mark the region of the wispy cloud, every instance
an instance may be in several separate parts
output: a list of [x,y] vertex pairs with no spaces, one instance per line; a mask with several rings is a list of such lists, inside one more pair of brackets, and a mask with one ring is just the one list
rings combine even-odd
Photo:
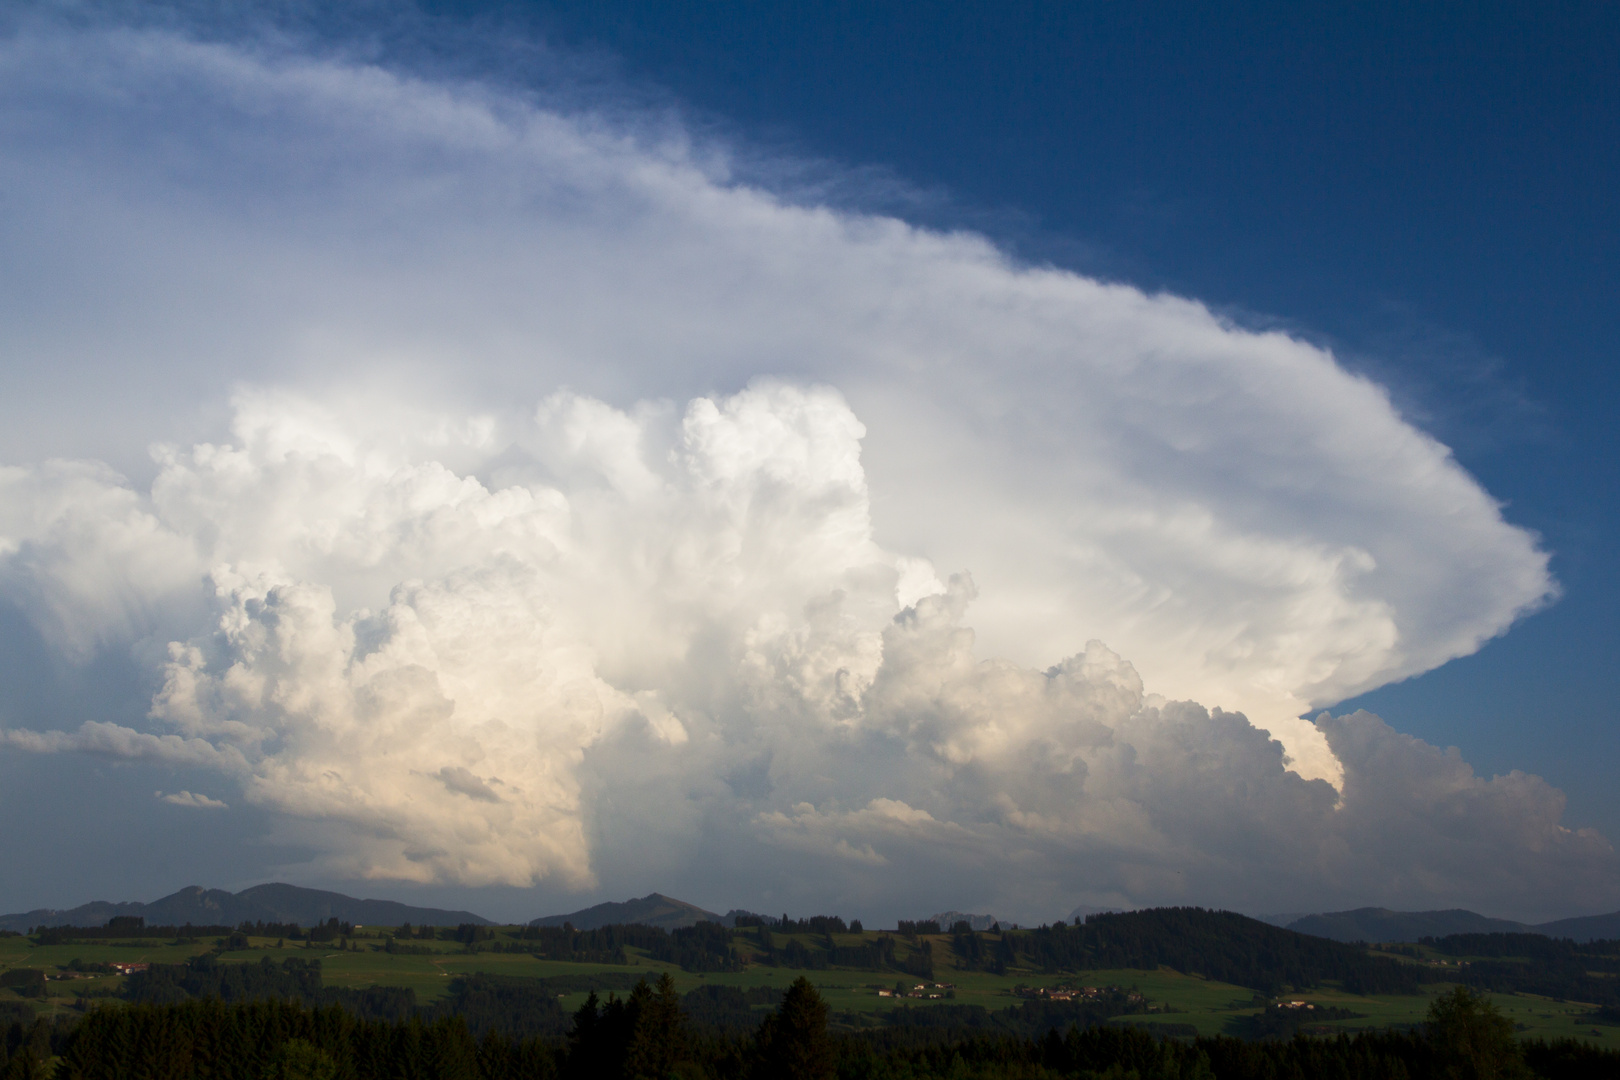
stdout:
[[75,731],[33,731],[25,729],[0,729],[0,742],[33,753],[80,752],[133,761],[148,761],[167,765],[204,767],[231,773],[244,771],[245,760],[241,752],[231,747],[221,748],[203,739],[137,731],[120,725],[91,721],[83,724]]
[[224,802],[204,795],[182,790],[182,791],[166,794],[160,791],[155,793],[157,798],[166,803],[179,806],[201,809],[228,809],[228,805]]

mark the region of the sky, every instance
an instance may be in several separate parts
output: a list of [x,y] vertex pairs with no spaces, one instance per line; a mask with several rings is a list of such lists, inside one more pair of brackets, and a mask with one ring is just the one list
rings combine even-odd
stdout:
[[1385,906],[1547,919],[1620,908],[1613,543],[1617,61],[1612,7],[1129,9],[1112,5],[373,5],[332,14],[298,5],[35,5],[6,18],[0,52],[0,805],[15,826],[0,843],[0,907],[12,910],[283,880],[521,919],[658,890],[707,906],[887,919],[955,908],[1035,923],[1088,907],[1194,903],[1259,913]]

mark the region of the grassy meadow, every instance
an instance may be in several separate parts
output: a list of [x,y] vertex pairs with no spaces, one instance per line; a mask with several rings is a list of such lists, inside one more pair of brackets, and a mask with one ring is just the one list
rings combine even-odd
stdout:
[[[1137,990],[1146,997],[1150,1014],[1118,1018],[1115,1022],[1190,1024],[1205,1036],[1226,1032],[1234,1020],[1258,1013],[1266,1002],[1252,990],[1166,969],[1089,971],[1072,976],[1013,970],[1004,975],[952,968],[949,934],[931,937],[937,983],[952,984],[951,998],[898,1000],[878,995],[878,989],[921,982],[909,976],[839,968],[809,972],[752,963],[742,972],[695,974],[653,961],[632,948],[628,965],[570,963],[544,960],[520,953],[477,951],[451,941],[412,942],[421,952],[391,954],[383,951],[384,932],[365,929],[358,932],[349,949],[251,937],[248,949],[222,953],[223,962],[257,962],[264,958],[320,958],[325,985],[354,988],[377,985],[410,987],[423,1004],[445,995],[455,975],[474,973],[531,977],[594,973],[658,974],[668,969],[682,994],[705,984],[785,987],[803,973],[817,984],[842,1026],[863,1026],[899,1004],[920,1009],[942,1004],[976,1004],[993,1011],[1017,1004],[1014,986],[1108,985]],[[141,961],[172,964],[216,950],[220,941],[211,938],[188,944],[152,940],[102,941],[37,947],[25,936],[0,937],[0,968],[43,968],[49,977],[46,999],[23,999],[10,989],[0,989],[0,1002],[21,1001],[45,1015],[77,1008],[116,993],[123,980],[118,975],[60,978],[74,959],[86,964]],[[1596,1026],[1584,1019],[1592,1006],[1523,995],[1490,995],[1525,1037],[1577,1038],[1620,1049],[1620,1026]],[[1422,1023],[1432,996],[1450,988],[1439,981],[1417,996],[1359,996],[1328,986],[1284,997],[1348,1009],[1363,1017],[1325,1022],[1313,1028],[1346,1030]],[[559,998],[565,1010],[577,1008],[587,995],[578,992]],[[839,945],[855,944],[876,934],[836,934]],[[776,934],[779,948],[794,935]],[[738,950],[747,953],[746,939],[738,937]],[[798,935],[808,945],[818,935]]]

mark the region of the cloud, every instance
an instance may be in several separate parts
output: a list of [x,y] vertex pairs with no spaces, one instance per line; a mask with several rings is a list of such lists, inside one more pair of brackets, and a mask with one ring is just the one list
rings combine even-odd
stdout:
[[[323,404],[277,391],[239,394],[231,442],[158,450],[159,470],[140,502],[155,547],[194,553],[190,571],[207,596],[166,602],[207,613],[160,655],[147,732],[92,722],[75,733],[8,730],[3,740],[22,750],[75,750],[215,771],[237,780],[248,803],[303,823],[326,871],[340,876],[588,888],[626,863],[663,877],[751,852],[759,867],[817,866],[816,880],[854,889],[859,875],[940,875],[1020,884],[983,900],[1017,912],[1053,895],[1102,903],[1166,900],[1290,906],[1349,893],[1396,905],[1485,896],[1526,909],[1547,877],[1597,907],[1620,886],[1620,865],[1603,837],[1562,827],[1562,796],[1538,778],[1476,778],[1464,763],[1364,715],[1319,718],[1314,728],[1342,766],[1339,788],[1291,769],[1284,746],[1240,714],[1154,695],[1134,666],[1099,641],[1043,670],[983,654],[971,620],[982,589],[966,572],[942,577],[921,556],[892,554],[873,539],[872,494],[860,457],[867,430],[838,391],[763,380],[737,394],[622,410],[573,393],[551,394],[512,435],[505,487],[444,466],[433,447],[342,425]],[[378,608],[342,603],[340,591],[363,597],[368,580],[395,582]],[[430,430],[478,432],[479,424],[444,416]]]
[[6,596],[25,610],[44,636],[63,653],[82,662],[101,645],[127,641],[153,629],[164,599],[186,585],[186,570],[197,561],[185,537],[163,530],[140,496],[103,463],[54,460],[32,468],[0,467],[0,575]]
[[163,802],[180,806],[202,809],[229,809],[225,802],[213,799],[205,795],[184,791],[175,792],[165,795],[161,791],[154,794]]
[[926,811],[914,808],[902,801],[880,797],[871,800],[865,807],[855,811],[822,810],[808,803],[797,803],[789,813],[770,811],[760,813],[755,820],[759,830],[768,835],[772,843],[781,847],[873,866],[888,866],[889,860],[873,848],[873,841],[894,840],[909,847],[918,841],[949,844],[972,840],[970,832],[947,822],[940,822]]
[[[1194,302],[1011,262],[984,239],[793,202],[738,179],[736,158],[659,119],[539,106],[496,85],[450,82],[304,53],[118,28],[16,31],[5,44],[11,266],[29,269],[0,292],[14,353],[35,358],[6,423],[12,460],[30,460],[44,444],[66,458],[127,432],[115,455],[155,437],[135,416],[196,424],[190,400],[219,400],[235,382],[318,387],[345,430],[321,420],[337,455],[359,431],[415,430],[461,476],[510,448],[516,411],[564,386],[621,408],[734,391],[761,374],[837,386],[867,428],[863,470],[876,491],[875,537],[892,551],[971,570],[985,590],[974,621],[987,648],[1032,666],[1048,664],[1099,637],[1131,658],[1160,692],[1242,711],[1285,736],[1307,770],[1332,775],[1323,743],[1292,717],[1470,652],[1553,593],[1546,557],[1434,440],[1402,421],[1379,386],[1345,373],[1327,352],[1281,333],[1243,331]],[[520,448],[526,458],[558,457],[584,430],[548,425],[558,443]],[[591,456],[604,484],[636,483],[622,457]],[[370,580],[363,603],[380,604],[392,582]]]
[[739,159],[662,119],[546,104],[495,84],[447,81],[315,53],[138,28],[33,24],[0,40],[0,120],[10,212],[0,226],[0,341],[29,362],[0,415],[0,591],[65,664],[126,654],[150,682],[147,728],[0,729],[5,745],[207,768],[235,779],[248,803],[280,814],[333,875],[585,889],[615,875],[720,866],[763,883],[825,857],[815,888],[859,890],[950,871],[1003,891],[963,903],[1007,912],[1165,898],[1288,906],[1349,888],[1378,903],[1439,896],[1533,903],[1505,872],[1436,855],[1454,831],[1533,879],[1551,875],[1583,898],[1615,897],[1615,857],[1601,838],[1562,830],[1557,792],[1534,778],[1474,779],[1462,764],[1363,717],[1301,721],[1298,714],[1464,655],[1555,594],[1546,554],[1434,440],[1403,421],[1381,389],[1295,337],[1235,327],[1196,302],[1013,262],[987,240],[799,202],[743,178]]
[[476,800],[491,802],[500,802],[500,798],[485,780],[476,776],[464,767],[447,765],[434,774],[445,786],[449,790]]
[[156,735],[109,723],[89,721],[73,732],[57,731],[32,731],[24,729],[0,729],[0,742],[33,753],[80,752],[133,761],[145,761],[174,766],[211,768],[226,773],[240,772],[245,766],[245,760],[239,751],[229,747],[222,749],[202,739],[188,738],[173,734]]

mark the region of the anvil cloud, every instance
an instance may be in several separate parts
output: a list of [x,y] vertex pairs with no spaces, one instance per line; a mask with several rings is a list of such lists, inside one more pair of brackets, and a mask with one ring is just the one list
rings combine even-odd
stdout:
[[3,718],[3,752],[81,752],[210,769],[245,802],[312,824],[324,872],[348,877],[589,887],[629,865],[696,864],[759,880],[814,859],[848,896],[940,867],[983,875],[990,900],[1033,907],[1053,896],[1280,904],[1354,890],[1380,902],[1488,896],[1526,911],[1549,874],[1592,904],[1616,895],[1617,864],[1606,840],[1561,826],[1562,795],[1535,777],[1484,778],[1370,716],[1296,717],[1468,653],[1554,594],[1546,554],[1434,440],[1402,419],[1382,390],[1299,337],[1238,327],[1194,301],[1015,262],[984,238],[821,205],[745,179],[724,146],[696,139],[676,121],[301,51],[118,26],[70,30],[32,24],[0,43],[0,139],[9,211],[0,225],[0,339],[14,391],[0,405],[0,595],[66,663],[122,651],[147,671],[150,711],[138,726]]

